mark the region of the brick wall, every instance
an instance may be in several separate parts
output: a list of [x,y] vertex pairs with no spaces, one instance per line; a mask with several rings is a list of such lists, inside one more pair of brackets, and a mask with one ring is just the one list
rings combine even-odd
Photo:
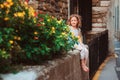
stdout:
[[49,14],[58,18],[60,18],[67,19],[68,17],[68,2],[67,1],[69,0],[34,0],[31,2],[29,2],[29,6],[30,5],[36,9],[39,13],[44,14]]

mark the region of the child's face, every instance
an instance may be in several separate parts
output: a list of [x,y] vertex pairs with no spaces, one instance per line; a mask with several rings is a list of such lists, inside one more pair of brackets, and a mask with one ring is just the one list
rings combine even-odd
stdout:
[[78,23],[78,21],[76,17],[72,17],[70,21],[71,26],[73,27],[77,27]]

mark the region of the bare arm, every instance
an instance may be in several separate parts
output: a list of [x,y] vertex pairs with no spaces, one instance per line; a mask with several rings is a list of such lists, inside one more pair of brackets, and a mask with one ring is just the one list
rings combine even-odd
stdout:
[[78,39],[80,43],[83,43],[83,37],[81,31],[82,30],[79,30],[79,34]]

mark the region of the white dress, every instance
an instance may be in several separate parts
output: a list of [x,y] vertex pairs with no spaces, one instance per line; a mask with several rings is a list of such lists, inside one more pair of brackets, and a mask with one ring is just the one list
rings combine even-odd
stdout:
[[[88,59],[88,55],[89,53],[87,48],[86,45],[85,45],[82,43],[78,42],[78,44],[76,44],[75,43],[74,48],[80,50],[80,55],[81,59]],[[70,26],[70,30],[74,35],[74,36],[78,37],[79,36],[82,38],[81,30],[76,28],[77,29],[74,28],[73,30],[72,26]]]

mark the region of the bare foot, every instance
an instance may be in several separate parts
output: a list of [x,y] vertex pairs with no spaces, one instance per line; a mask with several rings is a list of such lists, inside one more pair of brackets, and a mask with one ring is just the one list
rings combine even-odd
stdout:
[[83,71],[88,72],[89,72],[89,68],[85,65],[82,65],[82,67]]

